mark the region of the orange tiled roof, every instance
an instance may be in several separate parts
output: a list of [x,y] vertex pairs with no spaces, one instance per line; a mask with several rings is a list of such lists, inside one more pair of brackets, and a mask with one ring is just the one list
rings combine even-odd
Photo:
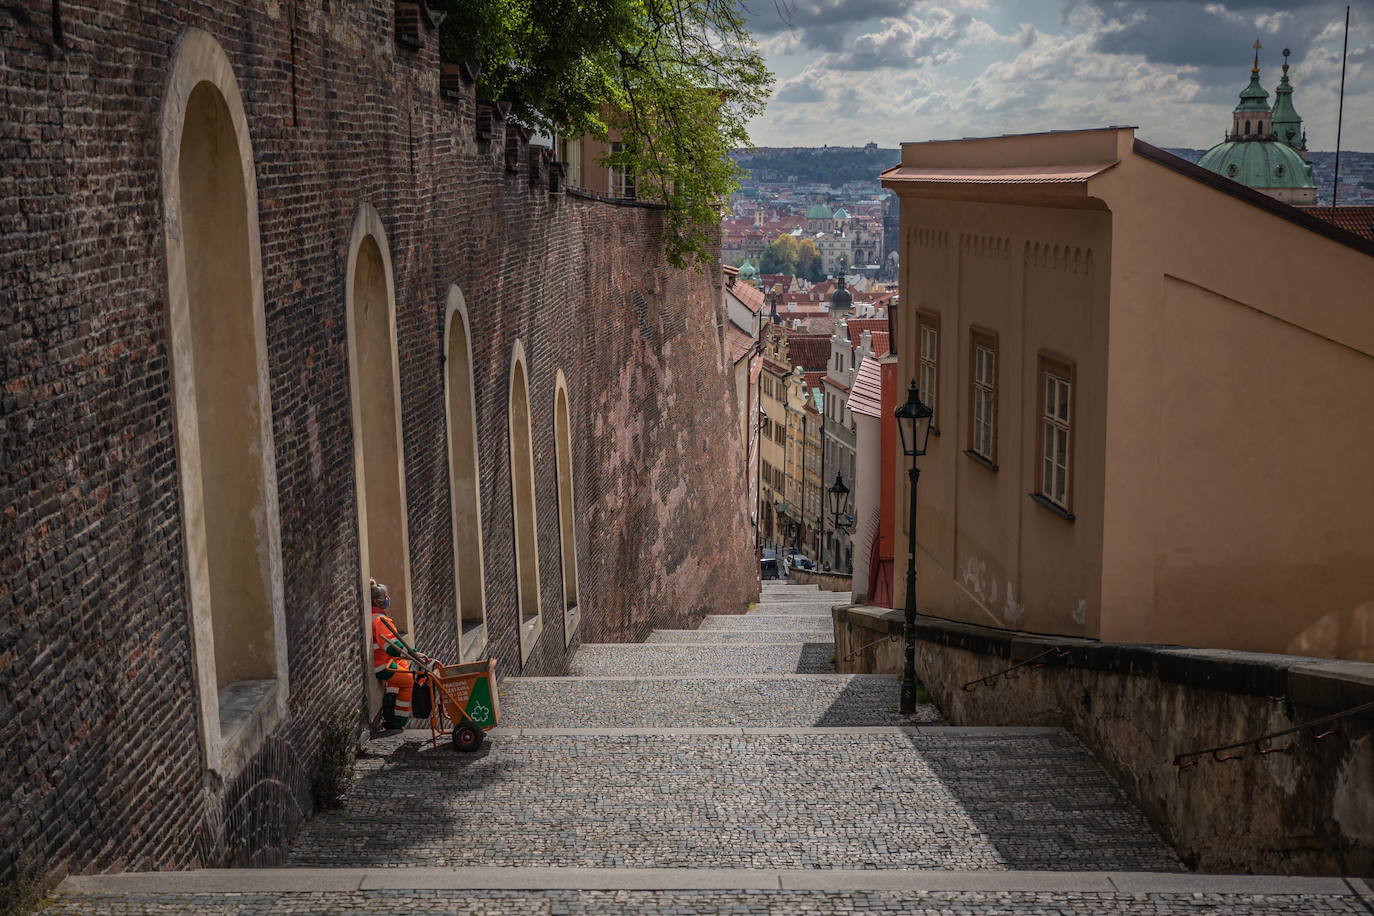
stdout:
[[1374,240],[1374,206],[1339,206],[1334,209],[1328,206],[1314,207],[1300,207],[1305,212],[1337,226],[1342,229],[1370,240]]
[[795,333],[789,336],[789,355],[793,366],[800,366],[809,371],[824,371],[830,360],[830,336],[825,334],[811,334]]

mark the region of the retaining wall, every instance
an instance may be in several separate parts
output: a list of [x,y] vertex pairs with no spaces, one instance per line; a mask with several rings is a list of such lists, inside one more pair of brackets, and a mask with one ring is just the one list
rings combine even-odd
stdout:
[[824,591],[850,593],[852,588],[852,576],[842,574],[794,568],[790,568],[788,572],[789,579],[798,584],[814,584]]
[[[923,617],[918,622],[918,674],[951,725],[1061,725],[1075,733],[1119,780],[1190,866],[1209,872],[1369,875],[1374,872],[1374,709],[1328,726],[1274,740],[1272,747],[1293,743],[1289,752],[1262,754],[1250,746],[1237,759],[1189,758],[1198,764],[1181,770],[1173,761],[1182,753],[1249,739],[1374,701],[1374,664],[1231,651],[1116,644],[1022,634]],[[834,609],[837,670],[860,673],[901,673],[902,611],[853,606]],[[1048,650],[1044,666],[978,681]]]

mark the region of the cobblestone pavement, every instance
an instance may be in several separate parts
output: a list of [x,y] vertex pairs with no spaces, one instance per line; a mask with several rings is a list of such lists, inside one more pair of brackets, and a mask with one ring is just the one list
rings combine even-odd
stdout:
[[[969,873],[1011,881],[1006,890],[920,892],[872,889],[910,884],[811,884],[782,881],[780,890],[719,890],[690,871],[693,890],[636,890],[632,881],[590,885],[624,890],[367,890],[296,890],[294,870],[285,885],[190,895],[180,892],[67,893],[48,912],[56,914],[411,914],[416,913],[659,916],[790,914],[1138,914],[1142,916],[1223,911],[1236,914],[1365,913],[1357,897],[1339,894],[1261,896],[1253,893],[1114,893],[1044,889],[1021,873],[1140,872],[1176,876],[1182,865],[1075,738],[1059,729],[881,728],[938,722],[938,710],[925,704],[912,719],[899,715],[896,677],[836,675],[829,607],[845,598],[810,587],[769,583],[760,605],[741,615],[711,615],[697,631],[657,631],[646,644],[581,646],[569,678],[510,678],[502,683],[502,726],[475,755],[423,746],[411,732],[372,741],[358,761],[355,781],[340,810],[315,815],[289,852],[291,866],[331,869],[378,868],[380,874],[403,876],[407,867],[516,866],[613,868],[791,870],[780,874],[816,875],[818,870],[858,877]],[[517,883],[497,887],[579,887]]]
[[685,645],[639,644],[589,644],[580,647],[570,665],[571,675],[649,675],[670,673],[677,674],[733,674],[824,673],[833,672],[834,645],[830,642],[807,642],[795,639],[791,644]]
[[794,644],[799,640],[810,642],[831,642],[834,629],[827,627],[766,630],[726,630],[722,629],[680,630],[654,630],[645,642],[650,645],[661,644],[684,645],[688,644],[715,645],[719,646],[734,643],[765,644]]
[[828,623],[832,618],[831,609],[834,602],[827,601],[822,603],[778,602],[774,603],[761,603],[750,609],[746,614],[769,615],[777,615],[814,617]]
[[913,916],[1166,916],[1221,913],[1236,916],[1321,916],[1328,914],[1369,916],[1358,897],[1327,895],[1175,894],[849,891],[838,893],[770,890],[722,891],[600,891],[576,890],[525,892],[490,890],[384,891],[215,895],[176,894],[66,897],[43,913],[53,916],[142,916],[146,914],[202,914],[208,916],[322,916],[326,914],[437,913],[465,916],[630,916],[788,916],[812,914],[909,914]]
[[342,810],[316,815],[294,847],[293,864],[323,866],[393,866],[544,865],[610,867],[671,867],[919,869],[1177,870],[1180,864],[1073,737],[1057,730],[977,734],[821,732],[807,734],[499,736],[486,751],[464,756],[445,747],[421,751],[412,746],[364,760]]
[[[780,676],[743,679],[714,677],[622,679],[586,678],[544,678],[508,679],[503,686],[502,709],[504,725],[518,727],[610,728],[619,727],[889,726],[938,722],[940,712],[931,704],[922,704],[913,718],[899,714],[899,687],[895,677],[832,675],[823,677]],[[493,744],[502,740],[500,730],[492,734]]]
[[738,615],[710,615],[704,619],[698,632],[718,630],[756,630],[779,631],[794,630],[800,632],[821,630],[833,636],[833,627],[828,618],[793,615],[765,615],[751,612]]

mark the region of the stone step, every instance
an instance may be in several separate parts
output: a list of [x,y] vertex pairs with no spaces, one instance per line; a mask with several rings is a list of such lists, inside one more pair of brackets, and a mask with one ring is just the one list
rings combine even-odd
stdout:
[[305,827],[290,853],[291,865],[368,867],[514,865],[648,868],[1059,870],[1181,870],[1179,862],[1076,739],[1059,729],[926,729],[802,729],[734,734],[494,733],[481,753],[471,754],[410,744],[398,737],[372,743],[340,810],[318,813]]
[[774,599],[764,598],[754,603],[755,607],[805,606],[810,607],[817,606],[826,608],[827,610],[833,606],[844,602],[829,600],[822,596],[810,596],[785,599]]
[[759,604],[750,609],[745,613],[768,615],[800,615],[831,619],[831,605],[827,604],[793,602],[791,603]]
[[702,629],[694,630],[669,629],[652,631],[645,644],[700,644],[723,645],[734,643],[775,644],[794,644],[798,642],[831,642],[834,628],[827,626],[797,629],[749,630]]
[[616,644],[582,644],[569,663],[569,675],[600,675],[725,674],[748,675],[787,673],[833,673],[834,644],[828,640],[823,642],[798,642],[780,645],[734,644],[726,646],[708,645]]
[[884,675],[831,675],[777,675],[765,677],[667,676],[633,678],[617,677],[507,678],[501,682],[502,727],[569,727],[592,728],[626,727],[890,726],[939,721],[938,709],[924,703],[911,718],[899,714],[899,686],[896,677]]
[[792,630],[805,631],[828,630],[833,634],[833,624],[826,618],[819,618],[812,615],[747,613],[734,615],[709,615],[702,620],[698,630]]
[[59,916],[120,912],[241,914],[245,905],[253,912],[414,914],[427,912],[647,916],[708,912],[727,916],[841,912],[854,914],[1053,913],[1075,916],[1109,912],[1137,916],[1163,916],[1183,909],[1251,916],[1306,913],[1356,913],[1374,897],[1366,880],[1337,878],[1174,874],[1153,872],[1071,872],[911,870],[627,869],[474,867],[213,869],[70,877],[60,886],[58,900],[42,912]]

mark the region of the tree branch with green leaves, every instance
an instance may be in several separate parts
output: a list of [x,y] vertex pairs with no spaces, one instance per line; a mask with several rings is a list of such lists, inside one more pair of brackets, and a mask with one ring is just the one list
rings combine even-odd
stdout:
[[514,121],[543,132],[608,140],[614,131],[621,145],[600,163],[633,171],[639,196],[666,205],[667,257],[674,266],[708,265],[714,261],[714,242],[726,200],[737,187],[740,170],[730,155],[731,149],[750,146],[746,124],[763,111],[773,80],[747,28],[739,0],[445,0],[435,5],[447,12],[440,39],[445,57],[479,64],[479,98],[508,101]]

